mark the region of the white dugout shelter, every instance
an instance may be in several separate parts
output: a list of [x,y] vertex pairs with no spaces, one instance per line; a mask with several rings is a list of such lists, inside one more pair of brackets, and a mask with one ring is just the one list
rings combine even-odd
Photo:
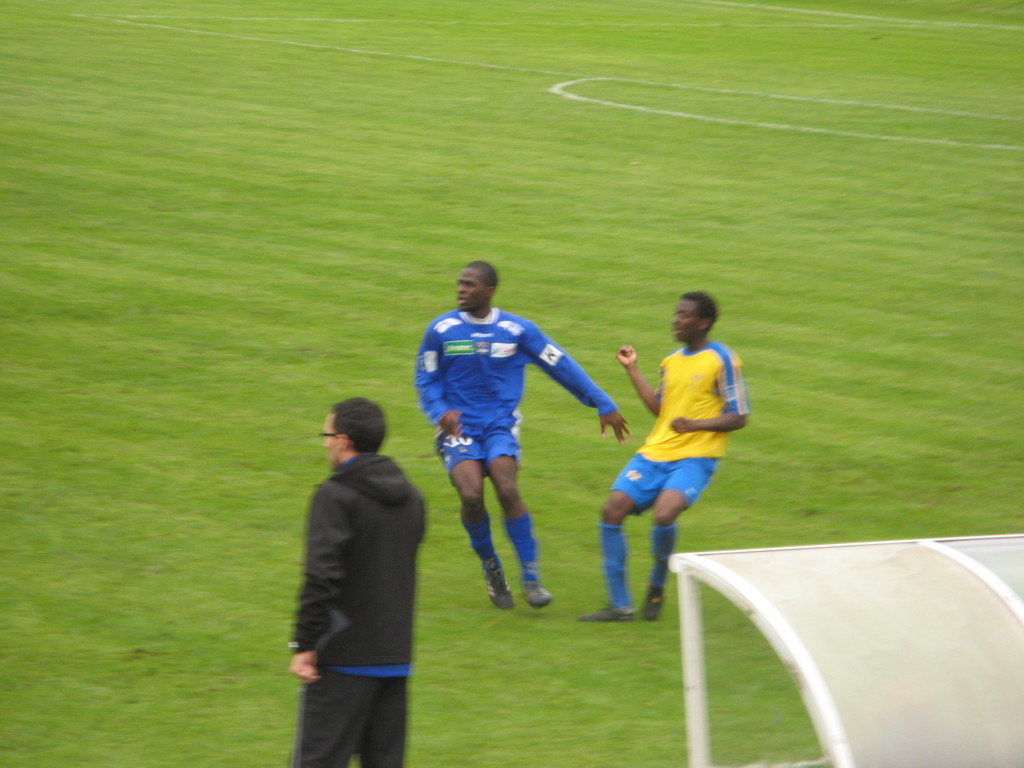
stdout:
[[809,547],[675,554],[669,564],[678,575],[683,663],[690,768],[710,768],[711,760],[700,590],[701,582],[722,594],[749,616],[793,675],[828,762],[834,768],[1024,768],[1024,535],[863,543]]

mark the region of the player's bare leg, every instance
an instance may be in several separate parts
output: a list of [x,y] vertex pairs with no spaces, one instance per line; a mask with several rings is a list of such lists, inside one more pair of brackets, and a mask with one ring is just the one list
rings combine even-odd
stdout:
[[460,462],[453,467],[450,474],[450,482],[457,491],[460,501],[460,516],[463,523],[474,524],[478,523],[488,514],[484,502],[484,478],[482,462],[470,460]]

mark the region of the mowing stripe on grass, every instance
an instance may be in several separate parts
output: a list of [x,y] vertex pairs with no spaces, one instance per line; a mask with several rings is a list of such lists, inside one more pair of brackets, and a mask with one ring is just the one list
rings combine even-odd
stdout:
[[[76,16],[93,18],[166,20],[185,21],[195,20],[204,21],[306,22],[344,24],[368,24],[509,27],[599,27],[632,28],[717,28],[721,27],[763,29],[844,29],[894,27],[930,23],[903,19],[865,16],[851,17],[851,21],[846,23],[807,22],[799,23],[768,22],[764,23],[741,23],[729,21],[707,22],[661,22],[583,21],[489,21],[467,20],[355,18],[264,16],[173,15],[165,14],[118,14],[114,16],[100,15],[70,14]],[[942,22],[947,26],[988,26],[981,24],[964,25],[956,22]],[[1024,28],[1002,25],[996,29],[1020,30]],[[755,11],[762,6],[749,6]],[[869,26],[860,22],[871,21]]]
[[[913,19],[878,16],[793,7],[736,2],[729,0],[683,0],[684,3],[701,4],[747,10],[804,14],[846,19],[856,22],[871,22],[872,26],[885,25],[936,26],[950,28],[977,28],[1015,32],[1024,31],[1023,26],[984,23]],[[355,19],[262,16],[258,17],[151,14],[117,14],[116,18],[133,19],[218,20],[235,21],[296,21],[342,23],[428,24],[455,25],[520,26],[523,22],[453,20]],[[583,21],[573,22],[544,22],[530,21],[529,26],[557,25],[564,26],[668,27],[719,26],[726,23],[650,22]],[[758,27],[777,25],[737,24],[728,23],[729,26]],[[810,26],[834,26],[830,25],[805,25]],[[840,26],[860,26],[848,24]]]
[[732,95],[741,95],[780,100],[804,101],[812,103],[922,112],[994,120],[1021,120],[1015,116],[989,115],[952,110],[933,109],[906,105],[893,105],[833,99],[825,99],[667,83],[651,82],[619,77],[595,76],[541,69],[434,57],[288,40],[283,40],[135,21],[128,17],[99,16],[84,14],[70,14],[74,17],[113,22],[133,26],[247,41],[343,52],[361,55],[379,56],[444,64],[574,78],[548,88],[549,92],[568,99],[609,107],[719,124],[827,135],[866,140],[889,141],[1006,151],[1022,151],[1024,146],[1018,145],[959,141],[909,136],[876,134],[752,120],[740,120],[676,111],[656,109],[644,106],[584,97],[569,91],[568,87],[578,83],[605,80]]

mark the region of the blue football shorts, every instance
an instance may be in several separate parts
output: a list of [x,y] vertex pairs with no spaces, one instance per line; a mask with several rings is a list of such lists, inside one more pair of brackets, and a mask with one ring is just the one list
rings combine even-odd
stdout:
[[664,489],[676,490],[686,498],[691,508],[709,484],[718,464],[718,458],[686,458],[674,461],[662,462],[651,461],[638,452],[618,475],[611,488],[626,493],[635,504],[632,514],[640,514],[649,508]]
[[520,456],[520,447],[517,435],[518,430],[506,428],[490,428],[481,435],[471,435],[464,430],[461,436],[438,434],[435,444],[436,450],[444,462],[447,471],[451,472],[455,465],[464,460],[483,460],[485,469],[492,461],[500,456],[512,456],[518,463]]

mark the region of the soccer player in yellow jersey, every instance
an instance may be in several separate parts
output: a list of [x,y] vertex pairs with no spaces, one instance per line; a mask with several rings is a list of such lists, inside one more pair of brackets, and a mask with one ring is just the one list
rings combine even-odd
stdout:
[[725,452],[728,433],[746,426],[749,408],[741,361],[727,346],[709,339],[709,333],[717,317],[716,303],[704,292],[685,292],[676,305],[673,323],[675,339],[685,345],[665,358],[660,365],[660,382],[656,391],[644,378],[637,367],[637,353],[630,345],[619,348],[617,355],[642,401],[657,419],[644,444],[618,476],[601,511],[600,527],[604,569],[610,604],[602,610],[578,617],[582,621],[633,621],[634,615],[626,571],[627,548],[622,526],[626,516],[652,510],[651,542],[654,560],[643,610],[644,619],[655,620],[660,612],[667,573],[667,561],[675,545],[677,516],[693,505],[710,482],[719,459]]

